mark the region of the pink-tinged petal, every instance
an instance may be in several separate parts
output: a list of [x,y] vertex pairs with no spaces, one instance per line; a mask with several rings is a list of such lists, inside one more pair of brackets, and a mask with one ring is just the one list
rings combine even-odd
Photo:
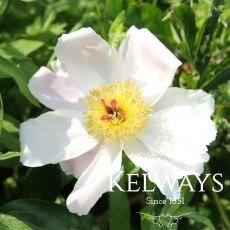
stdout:
[[83,172],[90,164],[98,152],[100,148],[100,144],[97,145],[97,146],[87,152],[83,154],[78,157],[74,158],[70,160],[60,162],[61,169],[68,175],[74,175],[78,179]]
[[67,73],[61,68],[59,61],[55,61],[52,63],[57,73],[54,73],[45,67],[41,67],[33,76],[30,80],[28,85],[31,92],[40,102],[49,108],[54,110],[59,109],[75,109],[82,110],[84,107],[83,100],[84,102],[84,95],[76,86],[71,80]]
[[124,146],[124,150],[127,155],[134,164],[142,169],[147,172],[150,181],[156,184],[162,193],[168,198],[172,200],[177,200],[180,196],[178,179],[180,179],[184,176],[191,175],[200,175],[204,169],[203,164],[197,164],[192,166],[178,162],[172,160],[164,157],[160,157],[155,155],[144,145],[142,141],[138,140],[133,141],[135,142],[126,143]]
[[108,43],[104,40],[90,28],[83,28],[68,34],[63,34],[58,40],[55,50],[56,54],[58,58],[65,66],[67,71],[82,91],[86,93],[93,88],[97,88],[101,83],[109,83],[115,81],[121,81],[125,80],[126,76],[126,71],[123,59],[116,50],[110,47]]
[[128,75],[130,79],[135,81],[141,86],[145,99],[148,103],[155,104],[155,103],[169,86],[172,82],[173,77],[177,69],[181,64],[181,62],[148,30],[146,29],[137,29],[136,27],[132,26],[129,30],[126,37],[122,43],[120,49],[120,53],[123,57],[125,59],[125,63],[128,70]]
[[27,166],[34,167],[40,166],[51,163],[55,164],[61,161],[72,159],[77,157],[93,148],[97,145],[97,141],[88,135],[86,128],[83,121],[83,117],[82,113],[76,111],[70,110],[57,110],[52,112],[48,112],[34,119],[31,119],[21,124],[20,130],[20,134],[21,152],[25,153],[20,160],[23,164]]
[[207,145],[214,141],[216,136],[216,130],[214,122],[212,121],[210,117],[214,110],[214,100],[210,95],[200,90],[187,90],[176,88],[169,88],[166,92],[154,107],[153,112],[150,116],[145,128],[142,132],[139,137],[152,152],[158,155],[162,155],[172,159],[172,160],[179,161],[192,165],[205,162],[209,160],[209,156],[207,153]]
[[119,172],[121,167],[122,153],[121,148],[119,144],[115,142],[115,143],[107,145],[103,145],[92,162],[89,166],[83,173],[75,185],[74,189],[67,199],[67,206],[70,212],[76,213],[79,215],[86,215],[97,201],[102,195],[104,193],[110,189],[110,177],[115,178]]

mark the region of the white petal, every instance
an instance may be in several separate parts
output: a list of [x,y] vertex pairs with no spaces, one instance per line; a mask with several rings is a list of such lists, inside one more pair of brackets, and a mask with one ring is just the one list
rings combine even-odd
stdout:
[[52,61],[51,60],[50,64],[53,70],[58,77],[68,76],[68,74],[65,67],[63,63],[59,62],[61,61],[57,59]]
[[182,63],[147,29],[137,29],[136,27],[132,26],[129,30],[127,35],[121,45],[120,50],[121,55],[124,57],[125,61],[128,71],[130,80],[134,80],[142,87],[143,95],[148,103],[154,104],[159,98],[166,89],[172,82],[173,77],[177,69]]
[[[50,108],[54,110],[59,109],[75,109],[82,110],[84,107],[83,100],[84,102],[84,95],[75,85],[71,80],[71,79],[60,67],[56,69],[57,73],[54,73],[45,67],[41,67],[33,76],[30,80],[28,85],[31,92],[41,103]],[[52,66],[57,65],[55,61]]]
[[[205,93],[199,93],[202,91],[189,91],[185,94],[186,90],[175,89],[173,94],[167,94],[167,99],[163,97],[158,102],[148,120],[145,128],[141,134],[140,138],[150,150],[156,154],[166,156],[176,161],[184,162],[191,165],[208,161],[209,157],[207,153],[207,145],[211,143],[216,137],[216,131],[214,122],[211,120],[210,115],[213,111],[213,99]],[[177,94],[182,92],[181,99]],[[171,103],[173,107],[169,107]]]
[[187,175],[200,175],[204,169],[202,164],[193,165],[193,166],[186,165],[178,162],[172,161],[164,157],[158,157],[154,156],[146,146],[139,140],[135,141],[124,145],[124,150],[127,155],[136,166],[140,167],[147,172],[150,181],[154,182],[163,194],[167,196],[168,199],[174,200],[178,199],[180,196],[178,180]]
[[113,179],[119,172],[121,167],[122,153],[120,145],[118,143],[114,143],[107,146],[102,146],[100,150],[92,162],[89,166],[83,173],[75,185],[74,189],[67,199],[67,206],[70,212],[76,213],[79,215],[86,215],[97,201],[102,195],[104,193],[110,189],[110,175]]
[[53,112],[48,112],[34,119],[31,119],[21,124],[20,131],[20,136],[21,150],[24,154],[20,159],[23,164],[27,166],[34,167],[40,166],[51,163],[55,163],[77,157],[95,147],[98,143],[93,138],[89,136],[84,125],[82,113],[76,111],[70,110],[58,110]]
[[101,83],[108,83],[112,81],[123,81],[126,77],[126,71],[125,66],[123,60],[120,56],[117,51],[110,47],[108,43],[101,38],[95,31],[90,28],[84,28],[68,34],[64,34],[59,38],[55,51],[57,56],[61,61],[65,65],[68,72],[74,78],[72,78],[77,84],[82,91],[87,92],[93,88],[97,88]]
[[202,90],[191,90],[174,87],[171,87],[166,90],[164,94],[157,103],[154,107],[154,111],[159,111],[173,107],[180,106],[189,106],[193,108],[198,114],[211,116],[213,114],[215,107],[215,103],[213,98],[212,95],[207,93]]
[[100,148],[100,144],[97,145],[97,146],[87,152],[83,154],[78,157],[65,161],[60,162],[61,169],[68,175],[74,175],[78,179],[83,172],[90,164],[98,152]]

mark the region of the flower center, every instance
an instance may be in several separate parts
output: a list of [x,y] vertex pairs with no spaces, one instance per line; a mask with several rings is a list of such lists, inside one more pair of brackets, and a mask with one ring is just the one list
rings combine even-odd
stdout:
[[117,103],[116,99],[112,99],[110,102],[111,107],[107,105],[105,99],[103,98],[102,97],[101,102],[107,113],[102,116],[101,119],[102,120],[110,120],[116,117],[117,118],[121,120],[124,119],[125,115],[123,111],[122,111],[120,107],[117,107]]
[[142,129],[144,128],[150,111],[150,106],[143,101],[140,89],[134,82],[128,81],[118,82],[108,85],[101,84],[98,89],[94,89],[90,91],[88,99],[85,101],[88,109],[84,114],[85,121],[88,128],[88,133],[98,139],[104,138],[113,141],[117,138],[121,141],[128,140],[133,137],[137,137]]

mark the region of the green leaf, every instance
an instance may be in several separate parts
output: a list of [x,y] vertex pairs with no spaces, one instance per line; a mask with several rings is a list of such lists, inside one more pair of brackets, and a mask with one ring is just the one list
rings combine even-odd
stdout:
[[6,147],[11,150],[19,150],[19,141],[18,139],[19,125],[16,121],[9,116],[6,115],[4,118],[2,125],[2,133],[0,139],[0,143],[1,143]]
[[187,217],[187,218],[192,219],[197,222],[203,223],[204,225],[208,227],[209,230],[214,230],[216,229],[212,223],[208,218],[203,216],[198,213],[191,213],[193,214],[189,214]]
[[[152,216],[155,216],[155,212],[152,211],[152,207],[151,206],[147,206],[149,207],[146,207],[142,209],[140,215],[139,213],[141,220],[141,229],[146,230],[150,230],[155,229],[156,225],[154,224],[152,220]],[[138,213],[137,214],[138,216]]]
[[107,0],[106,3],[105,13],[107,14],[110,19],[114,19],[117,15],[117,14],[121,12],[123,8],[122,5],[122,0]]
[[[122,192],[116,187],[112,190],[115,192],[110,192],[109,194],[110,210],[109,221],[110,229],[113,230],[118,230],[122,229],[129,230],[130,228],[130,212],[128,199],[127,194],[128,193]],[[122,177],[119,183],[121,187],[124,187],[124,180]]]
[[[184,204],[189,204],[194,194],[194,192],[191,192],[189,186],[185,186],[181,188],[180,200],[176,201],[176,203],[174,204],[170,204],[170,203],[167,199],[167,203],[164,206],[162,210],[163,213],[167,213],[174,214],[182,205],[183,207],[182,200]],[[197,180],[195,176],[189,176],[189,180],[191,184],[194,189],[196,188]]]
[[196,210],[192,208],[187,206],[183,206],[179,208],[174,214],[174,215],[179,216],[181,216],[187,218],[192,219],[197,222],[203,223],[204,225],[208,227],[209,230],[215,230],[215,228],[210,220],[206,217],[201,215],[195,211]]
[[0,3],[0,16],[4,13],[9,3],[9,0],[1,0]]
[[13,216],[22,221],[34,229],[47,229],[45,230],[59,229],[66,230],[71,229],[88,230],[92,230],[92,225],[91,220],[89,216],[83,216],[79,217],[78,215],[70,213],[64,206],[45,201],[25,199],[26,200],[19,200],[13,201],[4,205],[0,208],[0,212],[8,214]]
[[[14,59],[20,60],[27,59],[27,57],[25,56],[19,51],[13,47],[8,43],[3,43],[2,45],[1,43],[0,50],[0,56],[4,57],[3,58],[9,59],[16,58]],[[1,77],[3,77],[2,75]]]
[[2,98],[0,93],[0,135],[1,137],[1,133],[3,122],[3,118],[4,112]]
[[118,48],[121,42],[125,36],[124,30],[125,12],[126,11],[122,11],[122,12],[118,14],[116,18],[113,22],[110,27],[109,34],[109,42],[114,48]]
[[[190,52],[192,52],[195,44],[195,39],[197,30],[196,25],[195,15],[191,8],[192,7],[190,7],[186,5],[181,5],[175,9],[174,13],[173,17],[174,16],[177,22],[180,29],[182,29],[181,34],[182,32],[181,36],[183,37],[183,40],[187,42],[190,50]],[[189,21],[188,19],[189,17]]]
[[[214,34],[215,34],[218,23],[219,13],[215,8],[213,8],[212,15],[205,23],[205,27],[200,29],[203,33],[202,39],[199,38],[200,40],[196,49],[198,49],[197,53],[196,64],[196,68],[200,75],[203,77],[203,73],[206,68],[207,67],[211,57],[211,51],[210,53],[211,46],[211,42],[212,44]],[[199,33],[199,37],[201,37],[201,36]]]
[[18,86],[21,93],[34,105],[39,107],[39,102],[33,96],[30,92],[27,86],[28,82],[26,75],[13,63],[10,61],[0,56],[0,70],[14,79],[14,80]]
[[7,148],[11,150],[13,150],[18,151],[20,147],[19,141],[17,137],[12,133],[8,131],[3,127],[2,130],[0,139],[0,143],[1,143]]
[[180,79],[183,79],[185,82],[189,87],[189,88],[196,89],[197,85],[197,79],[191,75],[188,75],[184,73],[183,72],[180,76]]
[[18,133],[19,131],[19,125],[13,122],[16,120],[14,120],[9,116],[8,116],[5,114],[2,126],[4,129],[11,133]]
[[22,165],[17,157],[13,157],[15,158],[11,158],[1,161],[0,159],[0,167],[3,168],[13,168],[18,167],[16,168],[22,167]]
[[16,218],[9,215],[3,214],[0,213],[0,229],[3,230],[16,230],[14,229],[21,230],[32,230],[32,228],[31,228],[27,225],[21,221],[17,219]]
[[181,50],[186,57],[190,60],[191,64],[193,63],[194,53],[195,43],[195,39],[197,31],[195,18],[195,14],[189,6],[183,4],[181,5],[175,9],[173,16],[174,19],[177,24],[177,28],[179,29],[181,38],[182,38],[183,43],[181,45]]
[[35,168],[30,169],[28,172],[24,182],[24,195],[29,198],[37,199],[41,199],[49,201],[54,201],[58,195],[60,191],[61,187],[62,179],[61,171],[57,165],[46,165],[46,166]]
[[216,88],[221,84],[227,83],[230,79],[230,69],[225,69],[227,70],[224,70],[219,74],[210,82],[204,87],[204,90],[209,91]]
[[19,39],[6,44],[8,47],[9,45],[11,46],[17,50],[21,53],[26,56],[32,53],[40,48],[44,45],[44,42],[42,41],[35,40],[23,39]]
[[20,1],[27,2],[34,2],[38,0],[22,0]]
[[11,158],[18,157],[23,155],[23,153],[19,152],[8,152],[4,154],[1,154],[0,152],[0,160],[6,160]]
[[[189,204],[195,193],[196,192],[191,192],[190,189],[190,187],[188,186],[184,187],[182,187],[181,193],[181,197],[184,198],[184,202],[186,205]],[[192,175],[188,177],[191,184],[194,190],[196,188],[197,184],[197,178],[193,175]]]
[[9,230],[9,228],[4,224],[0,222],[0,229],[3,230]]
[[171,21],[167,20],[163,22],[163,19],[165,15],[161,10],[156,4],[150,4],[142,2],[132,1],[130,1],[129,5],[126,11],[126,22],[130,25],[135,25],[140,28],[144,28],[143,27],[147,28],[164,43],[166,43],[169,48],[174,48],[175,46],[175,41],[173,40],[173,36],[170,26],[171,28]]
[[25,60],[19,60],[18,63],[18,69],[19,67],[21,71],[26,75],[28,81],[31,78],[38,69],[38,67],[33,63],[29,60],[23,59]]
[[214,89],[215,89],[221,84],[225,83],[229,80],[230,80],[229,72],[230,68],[230,57],[228,56],[224,57],[221,62],[217,64],[218,63],[214,63],[210,62],[208,66],[203,73],[203,77],[202,82],[199,82],[199,88],[202,88],[206,90],[207,91]]

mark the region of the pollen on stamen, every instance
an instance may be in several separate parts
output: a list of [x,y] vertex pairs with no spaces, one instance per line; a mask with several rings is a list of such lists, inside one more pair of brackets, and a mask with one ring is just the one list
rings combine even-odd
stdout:
[[110,120],[112,118],[111,114],[106,114],[102,116],[101,119],[101,120],[105,121],[106,120]]
[[118,102],[114,99],[112,99],[110,103],[111,103],[111,105],[113,108],[116,107],[117,103]]
[[84,117],[89,134],[99,139],[104,138],[108,139],[113,142],[117,138],[121,141],[129,140],[130,138],[138,136],[141,131],[145,126],[150,110],[150,106],[143,101],[140,89],[134,82],[128,81],[118,82],[108,85],[103,84],[97,89],[91,90],[88,98],[85,102],[88,108],[84,113]]
[[104,98],[101,98],[101,102],[105,109],[107,106]]

